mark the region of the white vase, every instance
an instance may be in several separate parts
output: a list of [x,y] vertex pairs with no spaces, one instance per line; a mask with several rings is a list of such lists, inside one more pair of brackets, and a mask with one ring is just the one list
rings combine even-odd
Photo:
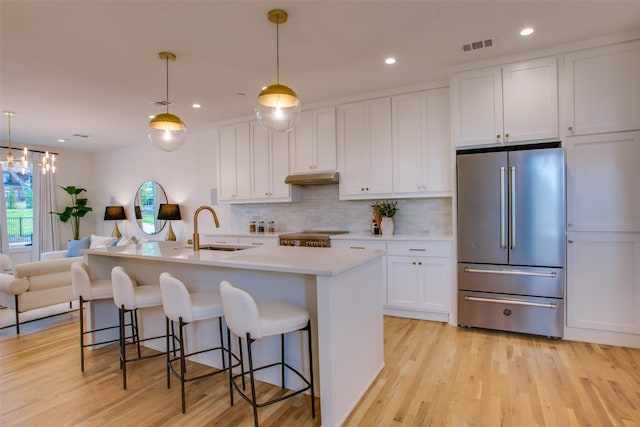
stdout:
[[394,221],[392,217],[383,217],[380,226],[381,231],[382,235],[393,235],[394,233]]

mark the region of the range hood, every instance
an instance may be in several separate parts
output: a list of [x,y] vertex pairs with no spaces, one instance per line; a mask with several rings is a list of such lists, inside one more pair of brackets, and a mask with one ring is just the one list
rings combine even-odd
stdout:
[[299,185],[309,185],[330,184],[334,184],[339,183],[339,173],[336,171],[331,171],[329,172],[322,172],[290,175],[286,177],[285,182],[286,184]]

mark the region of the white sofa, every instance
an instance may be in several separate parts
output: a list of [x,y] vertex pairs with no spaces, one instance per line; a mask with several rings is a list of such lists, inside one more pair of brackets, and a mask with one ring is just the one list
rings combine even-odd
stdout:
[[0,305],[15,309],[16,333],[20,334],[19,313],[35,309],[72,301],[75,300],[72,289],[70,268],[72,263],[84,259],[81,257],[71,257],[44,261],[38,261],[14,265],[13,274],[0,274]]
[[[82,256],[76,256],[68,257],[67,249],[42,253],[40,261],[18,264],[13,267],[13,274],[0,274],[0,305],[15,309],[16,331],[19,335],[19,313],[35,309],[73,301],[74,297],[72,288],[70,267],[73,262],[84,260]],[[114,237],[92,235],[87,240],[87,248],[95,248],[112,245],[116,239],[118,244],[125,245],[135,242],[131,238],[118,240]],[[81,253],[77,250],[75,254]]]

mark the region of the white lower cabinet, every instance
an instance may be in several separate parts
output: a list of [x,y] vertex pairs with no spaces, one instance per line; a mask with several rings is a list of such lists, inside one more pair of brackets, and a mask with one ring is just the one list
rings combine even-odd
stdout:
[[386,303],[384,307],[384,314],[395,316],[447,322],[450,316],[453,287],[452,241],[412,241],[332,240],[331,247],[344,247],[356,250],[361,249],[375,249],[386,250],[386,254],[383,264],[385,268],[387,296]]
[[[609,344],[640,347],[640,233],[584,233],[568,233],[567,256],[567,326],[564,338],[601,342]],[[605,340],[598,336],[599,331],[618,333]],[[587,333],[591,338],[582,336]]]
[[388,242],[387,247],[387,306],[405,308],[448,314],[451,310],[452,254],[452,246],[450,242],[429,242],[425,243],[403,242]]
[[264,235],[257,235],[253,236],[238,236],[238,242],[240,245],[261,246],[267,246],[271,247],[275,246],[279,246],[279,240],[278,236]]

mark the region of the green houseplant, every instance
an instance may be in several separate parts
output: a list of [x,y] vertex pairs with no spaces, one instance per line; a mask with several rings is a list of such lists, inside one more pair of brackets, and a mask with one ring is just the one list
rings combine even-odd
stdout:
[[397,205],[397,201],[386,201],[376,201],[371,205],[374,211],[374,216],[377,222],[380,219],[378,226],[381,231],[382,235],[389,235],[394,233],[395,224],[393,219],[395,215],[398,211]]
[[60,186],[71,198],[72,205],[65,207],[64,212],[50,212],[50,214],[55,214],[59,216],[60,220],[65,223],[71,219],[71,224],[73,237],[74,241],[79,239],[79,223],[81,218],[85,216],[88,212],[92,211],[92,208],[87,206],[87,198],[78,198],[79,194],[86,191],[86,189],[73,186],[68,186],[66,187]]

